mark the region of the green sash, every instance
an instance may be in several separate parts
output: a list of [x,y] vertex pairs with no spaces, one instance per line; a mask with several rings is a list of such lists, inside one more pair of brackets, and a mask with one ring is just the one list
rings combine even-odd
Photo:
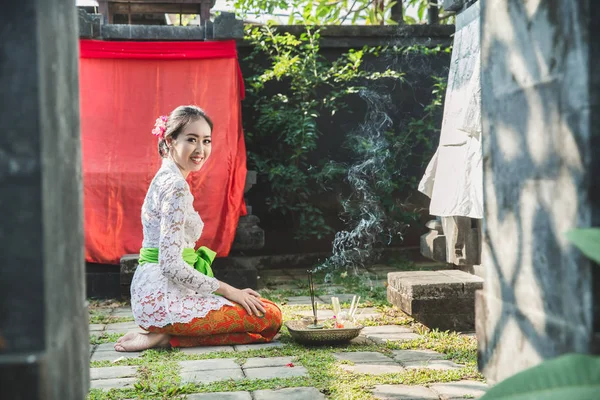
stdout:
[[[196,251],[192,248],[184,248],[182,256],[184,261],[198,271],[210,277],[214,277],[211,265],[217,253],[203,246]],[[139,256],[139,265],[142,265],[146,263],[158,263],[159,248],[141,248]]]

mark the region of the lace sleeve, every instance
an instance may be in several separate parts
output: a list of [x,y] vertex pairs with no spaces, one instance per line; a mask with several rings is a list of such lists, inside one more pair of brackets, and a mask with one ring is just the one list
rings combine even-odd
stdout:
[[167,193],[164,194],[161,205],[161,214],[159,248],[159,266],[164,276],[181,285],[197,292],[208,294],[217,290],[219,286],[218,281],[199,272],[189,266],[183,259],[182,254],[185,243],[184,238],[185,203],[186,189],[185,182],[176,181]]

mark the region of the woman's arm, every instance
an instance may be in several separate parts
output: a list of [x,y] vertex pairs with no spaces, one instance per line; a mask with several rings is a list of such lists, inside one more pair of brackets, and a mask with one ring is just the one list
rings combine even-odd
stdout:
[[159,248],[159,266],[163,274],[173,281],[198,293],[210,294],[214,292],[241,305],[251,315],[260,315],[266,311],[258,293],[250,289],[241,290],[203,274],[190,267],[183,259],[182,255],[184,246],[185,198],[188,189],[184,181],[176,181],[170,189],[162,197]]
[[266,310],[264,305],[260,299],[260,294],[251,289],[245,289],[241,290],[223,282],[219,281],[219,287],[215,293],[219,294],[241,305],[247,311],[249,315],[255,315],[259,316],[264,314]]
[[209,294],[214,292],[220,287],[219,280],[203,274],[190,267],[183,259],[182,255],[185,244],[184,237],[185,207],[185,198],[188,190],[185,182],[179,180],[174,182],[163,195],[161,201],[161,214],[159,248],[159,266],[164,276],[181,285],[202,294]]

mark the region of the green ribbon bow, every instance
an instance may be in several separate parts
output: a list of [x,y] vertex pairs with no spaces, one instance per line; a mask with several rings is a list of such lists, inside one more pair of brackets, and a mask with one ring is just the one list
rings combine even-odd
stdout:
[[[202,245],[197,251],[192,248],[184,248],[182,256],[184,261],[195,269],[207,276],[214,277],[211,265],[216,256],[216,252]],[[139,256],[139,265],[142,265],[146,263],[158,263],[159,252],[159,248],[141,248]]]

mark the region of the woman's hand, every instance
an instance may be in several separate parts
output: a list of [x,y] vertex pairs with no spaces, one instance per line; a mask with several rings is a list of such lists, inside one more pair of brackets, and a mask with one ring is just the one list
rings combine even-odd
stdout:
[[241,305],[248,313],[250,315],[262,316],[267,312],[264,305],[260,299],[260,295],[255,291],[249,288],[244,290],[234,289],[227,297],[228,299],[237,303]]
[[219,281],[219,288],[215,293],[219,294],[230,300],[239,304],[251,315],[261,316],[265,314],[266,310],[264,305],[260,299],[259,293],[249,288],[241,290],[234,287],[223,282]]

